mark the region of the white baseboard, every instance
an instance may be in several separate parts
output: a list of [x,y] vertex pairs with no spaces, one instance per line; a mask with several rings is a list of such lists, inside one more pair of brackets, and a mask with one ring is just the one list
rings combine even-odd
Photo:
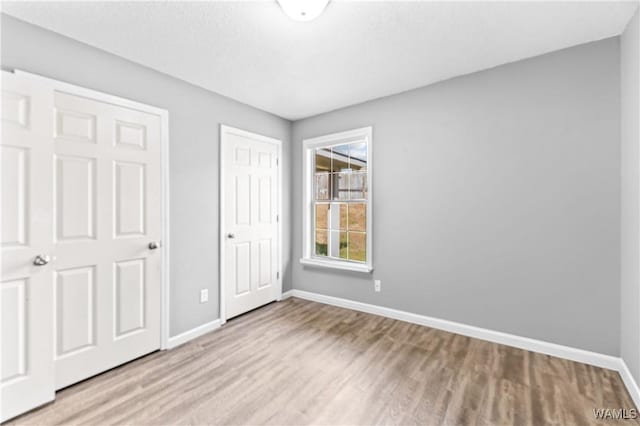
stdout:
[[169,338],[168,340],[166,349],[171,349],[203,335],[212,331],[220,327],[222,322],[218,319],[199,326],[175,336]]
[[620,359],[620,363],[618,371],[627,389],[637,408],[640,409],[640,388],[631,373],[623,359]]
[[620,371],[621,358],[533,339],[459,323],[380,306],[294,289],[290,294],[294,297],[368,313],[434,328],[466,336],[527,350],[613,370]]
[[288,290],[290,291],[283,292],[281,298],[281,300],[285,300],[293,296],[293,291],[295,290]]

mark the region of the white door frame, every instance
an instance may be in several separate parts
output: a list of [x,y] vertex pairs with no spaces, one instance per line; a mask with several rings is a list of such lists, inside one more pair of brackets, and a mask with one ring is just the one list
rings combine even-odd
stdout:
[[219,149],[220,166],[219,171],[219,284],[220,282],[219,304],[220,320],[221,324],[225,324],[227,320],[226,315],[226,303],[225,299],[226,295],[225,270],[225,240],[226,230],[224,218],[225,206],[224,198],[225,178],[224,174],[226,166],[224,155],[224,147],[227,142],[225,134],[229,133],[271,144],[276,145],[278,150],[277,164],[278,172],[277,170],[278,181],[277,185],[278,199],[277,203],[278,209],[277,216],[278,232],[277,230],[278,246],[278,272],[276,286],[276,301],[282,300],[282,293],[283,267],[282,263],[283,257],[283,234],[282,219],[283,203],[282,152],[282,141],[278,139],[232,127],[221,123],[219,137],[220,140]]
[[116,96],[75,85],[17,69],[14,74],[46,82],[51,85],[52,90],[87,98],[159,116],[161,120],[161,184],[162,188],[161,195],[161,224],[162,257],[161,280],[161,344],[160,349],[168,349],[170,308],[169,276],[169,240],[170,236],[169,207],[169,112],[163,109]]

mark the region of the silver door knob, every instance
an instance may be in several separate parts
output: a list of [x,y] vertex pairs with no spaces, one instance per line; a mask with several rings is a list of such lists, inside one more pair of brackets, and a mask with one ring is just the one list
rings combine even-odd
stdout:
[[148,244],[148,248],[151,250],[154,250],[158,248],[160,246],[158,242],[151,242]]
[[34,258],[33,263],[34,265],[39,266],[43,266],[49,263],[50,259],[51,258],[47,255],[38,255]]
[[230,233],[226,236],[230,239],[234,239],[235,238],[235,234],[231,233]]

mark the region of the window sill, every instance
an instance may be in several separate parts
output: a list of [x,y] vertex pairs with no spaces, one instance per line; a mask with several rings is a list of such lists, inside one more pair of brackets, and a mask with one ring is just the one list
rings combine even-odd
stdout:
[[366,264],[357,264],[349,262],[345,262],[333,260],[325,260],[310,258],[301,258],[299,262],[303,265],[323,268],[343,270],[357,272],[370,273],[374,270],[372,267]]

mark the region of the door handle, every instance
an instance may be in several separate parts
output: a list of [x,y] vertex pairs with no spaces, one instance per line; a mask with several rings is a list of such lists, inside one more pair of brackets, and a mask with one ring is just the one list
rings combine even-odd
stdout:
[[151,250],[154,250],[160,247],[160,244],[157,242],[153,241],[148,244],[148,248]]
[[33,263],[34,265],[39,266],[43,266],[49,263],[50,259],[50,256],[46,255],[38,255],[34,258]]
[[231,233],[230,233],[226,236],[230,239],[234,239],[235,238],[235,234]]

